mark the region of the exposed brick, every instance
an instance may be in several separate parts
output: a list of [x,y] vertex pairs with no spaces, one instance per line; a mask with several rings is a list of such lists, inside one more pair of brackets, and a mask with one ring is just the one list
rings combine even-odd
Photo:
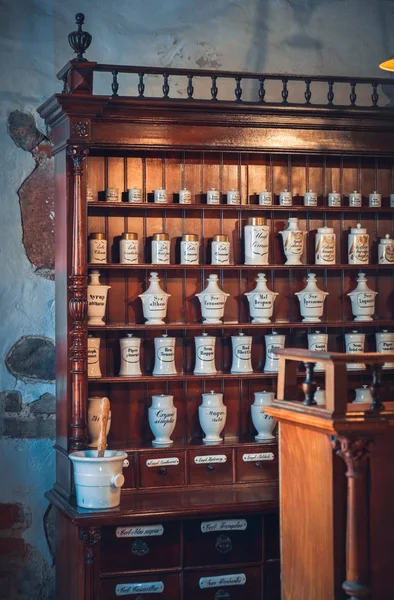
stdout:
[[22,397],[20,392],[16,391],[5,391],[0,393],[4,396],[4,408],[5,412],[20,412],[22,408]]
[[19,110],[15,110],[10,113],[8,119],[8,133],[18,147],[30,152],[40,144],[45,139],[45,135],[37,129],[36,123],[33,114],[24,112]]
[[4,418],[4,436],[16,438],[45,438],[52,439],[55,437],[56,425],[55,419],[50,418],[46,419],[42,419],[38,418],[32,419]]
[[46,393],[37,400],[30,404],[30,412],[33,414],[55,414],[56,410],[56,403],[55,396],[50,393]]
[[41,336],[35,336],[31,335],[21,337],[11,348],[6,357],[5,362],[8,369],[14,376],[25,381],[33,380],[48,381],[53,381],[55,378],[55,345],[52,339]]

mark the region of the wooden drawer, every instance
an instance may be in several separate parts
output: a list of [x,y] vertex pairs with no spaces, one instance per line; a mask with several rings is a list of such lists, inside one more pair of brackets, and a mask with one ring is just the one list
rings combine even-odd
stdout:
[[245,482],[278,481],[278,448],[276,444],[264,445],[263,448],[250,447],[236,449],[236,469],[238,482]]
[[184,536],[185,566],[217,565],[238,562],[246,563],[251,562],[256,563],[262,561],[262,519],[259,515],[250,517],[228,517],[221,519],[200,519],[187,522],[183,525],[185,530]]
[[207,570],[190,573],[185,574],[184,581],[185,590],[184,593],[184,598],[188,600],[262,600],[261,569],[259,566],[254,568],[240,568],[221,570]]
[[152,524],[143,524],[104,528],[102,533],[101,556],[101,573],[111,573],[152,569],[165,569],[180,566],[180,523],[168,522],[160,523],[159,521]]
[[175,486],[185,485],[185,460],[183,452],[176,452],[168,453],[160,452],[144,453],[140,455],[140,477],[141,487],[148,488],[152,487]]
[[232,451],[227,449],[225,450],[216,450],[212,448],[209,450],[203,450],[189,451],[188,460],[189,458],[189,484],[219,484],[232,483],[233,478],[232,459]]
[[121,597],[124,597],[128,600],[141,600],[147,598],[157,598],[157,600],[180,600],[181,596],[180,589],[180,582],[178,574],[163,574],[158,573],[149,575],[103,579],[100,583],[100,600],[117,600]]

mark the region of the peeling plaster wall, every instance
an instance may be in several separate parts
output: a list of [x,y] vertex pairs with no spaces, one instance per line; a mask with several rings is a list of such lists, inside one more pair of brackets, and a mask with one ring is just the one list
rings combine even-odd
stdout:
[[[23,336],[34,335],[54,338],[54,282],[36,273],[23,248],[21,213],[17,191],[34,169],[36,162],[31,154],[17,147],[7,132],[7,120],[11,111],[20,110],[35,115],[35,108],[54,92],[62,89],[54,75],[71,56],[66,36],[74,27],[74,14],[80,10],[86,14],[86,29],[93,34],[93,42],[87,57],[105,63],[120,63],[298,73],[370,76],[379,75],[378,62],[392,53],[391,34],[394,23],[394,2],[387,0],[217,0],[119,0],[115,3],[104,0],[19,0],[15,2],[0,0],[0,154],[2,162],[0,173],[0,199],[1,207],[0,230],[1,247],[0,390],[19,390],[25,407],[46,393],[53,393],[53,384],[49,382],[17,379],[7,370],[4,360],[11,347]],[[54,477],[54,458],[51,439],[34,439],[3,436],[0,440],[3,479],[8,484],[0,486],[0,503],[20,503],[33,516],[19,535],[34,548],[34,569],[24,566],[24,575],[31,584],[10,593],[9,600],[53,597],[50,566],[51,561],[43,530],[42,519],[46,504],[43,494],[52,484]],[[109,94],[109,87],[100,82],[98,90]],[[27,418],[24,409],[14,418]]]

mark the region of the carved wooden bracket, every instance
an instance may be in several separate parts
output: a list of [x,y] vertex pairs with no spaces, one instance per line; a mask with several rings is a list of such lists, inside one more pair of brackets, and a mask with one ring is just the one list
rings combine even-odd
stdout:
[[351,439],[344,437],[331,437],[332,447],[345,462],[347,469],[346,473],[348,484],[347,495],[346,580],[342,586],[350,600],[356,600],[368,597],[370,592],[369,577],[369,570],[368,541],[369,537],[368,508],[368,494],[366,478],[368,459],[372,444],[372,440],[362,439]]
[[99,568],[99,562],[97,559],[97,548],[101,538],[101,530],[98,528],[90,528],[86,529],[79,529],[79,539],[83,542],[85,563],[86,565],[85,571],[84,592],[84,598],[88,599],[96,597],[95,584],[98,580],[98,576],[97,572]]

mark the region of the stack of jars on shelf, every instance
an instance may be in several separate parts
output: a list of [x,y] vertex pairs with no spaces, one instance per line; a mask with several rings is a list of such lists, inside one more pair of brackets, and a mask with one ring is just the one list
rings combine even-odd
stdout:
[[[269,265],[269,250],[270,228],[264,217],[250,217],[244,228],[244,265]],[[285,264],[290,266],[302,264],[302,257],[304,250],[306,231],[299,227],[297,218],[288,218],[288,227],[280,232],[283,242],[283,249],[286,260]],[[356,227],[351,227],[348,237],[348,264],[370,264],[369,233],[359,222]],[[315,240],[315,265],[336,265],[336,235],[331,227],[324,226],[317,229]],[[137,233],[124,231],[119,244],[120,264],[139,264],[139,242]],[[198,235],[190,233],[182,236],[180,247],[180,265],[199,265],[201,252]],[[165,232],[153,233],[151,247],[151,264],[170,265],[170,235]],[[213,236],[211,244],[211,265],[230,265],[230,242],[227,234],[218,234]],[[90,233],[89,242],[89,259],[91,264],[103,264],[107,262],[107,243],[104,232]],[[394,264],[394,240],[387,234],[380,240],[378,250],[378,264]]]
[[[234,188],[228,191],[224,194],[212,187],[206,194],[206,202],[208,205],[213,204],[220,204],[223,196],[227,205],[241,205],[242,201],[240,192]],[[142,188],[134,187],[126,190],[125,195],[128,203],[138,204],[148,201],[143,196]],[[267,189],[258,194],[259,205],[264,206],[275,206],[275,194]],[[110,187],[105,190],[105,201],[118,203],[122,202],[122,192],[117,188]],[[327,195],[327,207],[342,207],[343,195],[334,190]],[[278,194],[278,205],[288,207],[293,205],[293,196],[290,190],[285,189]],[[363,198],[361,193],[356,190],[348,194],[348,198],[347,205],[351,207],[363,207]],[[168,203],[170,199],[167,190],[160,188],[153,191],[153,202],[159,204],[164,204]],[[174,194],[175,199],[181,204],[192,204],[192,194],[187,188],[183,188],[176,194]],[[303,206],[310,207],[318,206],[318,196],[316,192],[310,190],[305,192],[303,199]],[[374,191],[368,195],[367,205],[372,208],[380,208],[382,205],[382,196],[378,191]],[[86,195],[87,202],[94,202],[96,199],[92,188],[88,187]],[[394,207],[394,194],[390,194],[390,207]]]

